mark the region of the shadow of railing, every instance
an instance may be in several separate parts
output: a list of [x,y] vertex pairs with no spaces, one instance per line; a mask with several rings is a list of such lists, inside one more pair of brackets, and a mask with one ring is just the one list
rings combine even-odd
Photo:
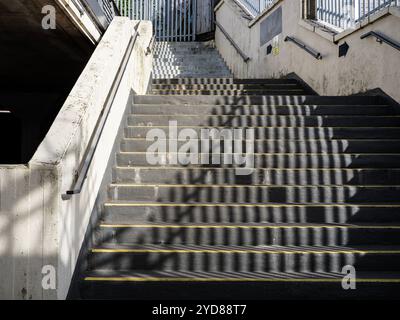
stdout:
[[[378,130],[369,137],[365,136],[370,130],[353,140],[352,129],[343,136],[333,130],[319,130],[317,135],[303,128],[297,130],[303,134],[296,136],[282,136],[280,129],[274,128],[267,134],[259,138],[264,145],[272,133],[271,154],[259,161],[256,173],[249,176],[232,176],[233,167],[220,169],[202,165],[178,170],[171,185],[190,185],[191,189],[171,186],[169,192],[155,200],[160,204],[159,215],[149,221],[156,224],[166,222],[175,226],[147,227],[133,237],[135,244],[145,246],[150,251],[129,257],[124,254],[107,256],[98,263],[110,264],[116,268],[133,267],[139,270],[167,270],[180,272],[181,268],[188,272],[222,272],[227,274],[241,272],[268,272],[280,276],[302,273],[314,278],[323,273],[340,273],[343,266],[352,264],[358,271],[400,271],[399,259],[395,256],[376,253],[371,255],[363,249],[373,246],[399,245],[400,229],[389,226],[399,224],[398,208],[400,209],[398,184],[400,164],[396,155],[400,150],[394,134],[389,134],[386,146],[378,142],[386,136],[385,130]],[[207,124],[211,127],[258,126],[260,122],[251,123],[249,118],[244,122],[234,107],[230,107],[228,113],[226,106],[238,106],[252,102],[250,97],[230,97],[217,103]],[[278,161],[271,155],[295,139],[296,143],[314,141],[314,147],[306,146],[296,152],[288,152]],[[241,186],[230,193],[219,192],[227,183]],[[159,244],[176,250],[172,252],[150,253],[151,249],[160,250]],[[117,237],[122,239],[133,231],[121,228]],[[267,106],[275,105],[283,100],[268,97]],[[391,147],[392,140],[395,147],[382,157],[382,151]],[[210,252],[210,248],[228,250],[224,252]],[[318,102],[313,98],[304,98],[302,104],[310,99],[312,103]],[[298,99],[293,97],[288,102],[298,104]],[[267,175],[266,170],[270,170],[277,175]],[[307,187],[299,184],[306,181]],[[327,119],[322,119],[322,127]],[[261,254],[264,249],[269,254]],[[380,228],[386,224],[389,228]],[[369,143],[362,144],[363,139]]]

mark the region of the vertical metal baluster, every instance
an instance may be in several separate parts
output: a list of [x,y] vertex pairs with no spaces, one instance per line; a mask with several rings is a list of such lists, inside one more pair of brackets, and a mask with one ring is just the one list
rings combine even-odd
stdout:
[[181,0],[179,0],[179,41],[182,41],[182,8],[183,4]]
[[170,5],[170,1],[172,0],[167,0],[167,41],[171,41],[170,36],[171,35],[170,32],[170,10],[171,12]]
[[177,0],[174,0],[173,17],[174,15],[174,26],[173,30],[174,34],[174,41],[177,41]]
[[187,4],[187,0],[183,0],[184,2],[184,21],[183,19],[184,27],[184,41],[186,41],[186,22],[187,18],[186,20],[187,14],[186,10]]
[[193,10],[192,8],[193,14],[193,34],[192,41],[195,41],[196,37],[197,21],[197,0],[193,0]]

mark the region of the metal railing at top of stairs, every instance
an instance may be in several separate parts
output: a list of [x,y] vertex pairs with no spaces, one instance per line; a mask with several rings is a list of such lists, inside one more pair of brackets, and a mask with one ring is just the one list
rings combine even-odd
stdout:
[[250,57],[246,55],[234,41],[230,35],[228,33],[222,26],[218,21],[215,21],[216,26],[220,29],[223,34],[235,49],[242,58],[244,62],[248,62],[250,59]]
[[262,12],[274,2],[274,0],[234,0],[236,1],[246,8],[249,13],[254,17],[258,15]]
[[371,31],[367,33],[360,36],[362,37],[359,38],[364,39],[370,37],[375,37],[378,43],[385,43],[394,48],[400,51],[400,43],[397,42],[391,39],[385,35],[379,32]]
[[78,9],[82,15],[85,10],[91,18],[94,23],[104,32],[115,16],[120,16],[119,10],[114,0],[72,0],[72,1]]
[[314,15],[316,20],[339,30],[343,30],[354,27],[355,24],[388,7],[395,6],[400,6],[400,0],[311,0],[315,6],[315,11]]
[[[73,195],[80,194],[87,177],[88,172],[96,150],[105,125],[115,98],[124,73],[127,66],[135,44],[136,40],[139,35],[140,34],[136,31],[132,36],[118,70],[116,74],[102,110],[101,115],[97,122],[88,146],[86,149],[83,159],[79,168],[76,180],[71,189],[61,196],[63,200],[69,200]],[[140,24],[140,21],[136,28],[137,31]]]
[[154,33],[157,41],[196,41],[197,7],[197,1],[203,1],[201,0],[115,0],[116,3],[122,16],[128,17],[135,20],[149,20],[153,22]]

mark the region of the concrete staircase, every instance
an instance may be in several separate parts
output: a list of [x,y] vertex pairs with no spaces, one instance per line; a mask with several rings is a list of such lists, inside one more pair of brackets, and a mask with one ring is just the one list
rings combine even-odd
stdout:
[[[176,73],[162,74],[176,79],[154,79],[151,95],[134,97],[119,151],[116,154],[113,181],[109,186],[108,199],[104,204],[104,213],[96,228],[94,245],[88,249],[85,271],[78,276],[79,294],[76,298],[127,299],[297,299],[312,298],[341,299],[398,297],[400,283],[400,119],[396,110],[383,99],[377,96],[323,97],[313,95],[295,80],[257,80],[205,77],[211,73],[208,69],[203,78],[179,78]],[[249,175],[237,175],[233,165],[150,165],[146,158],[146,151],[153,142],[146,141],[146,135],[152,128],[167,129],[170,120],[177,121],[179,129],[190,128],[196,131],[207,127],[242,128],[255,128],[254,171]],[[356,267],[357,290],[343,290],[342,285],[342,268],[348,265]]]
[[208,42],[156,42],[154,50],[154,59],[153,78],[156,79],[176,78],[195,77],[201,78],[204,77],[231,77],[231,74],[222,58],[214,47],[214,43],[212,40]]

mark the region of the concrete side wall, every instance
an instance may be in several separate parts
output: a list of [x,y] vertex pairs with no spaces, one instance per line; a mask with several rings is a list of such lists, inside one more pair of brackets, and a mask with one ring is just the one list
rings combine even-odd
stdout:
[[[150,22],[131,21],[126,18],[116,18],[110,26],[70,94],[47,135],[28,166],[16,166],[0,167],[0,271],[0,299],[64,299],[67,294],[80,249],[110,155],[118,129],[131,93],[142,94],[146,93],[152,69],[152,55],[145,55],[146,48],[152,37],[152,27]],[[63,201],[60,196],[71,188],[85,151],[130,40],[137,27],[139,34],[116,96],[81,194],[73,197],[69,200]],[[44,265],[52,265],[57,269],[57,290],[43,290],[41,270]]]
[[[380,88],[400,103],[400,52],[387,45],[377,43],[374,38],[361,40],[360,36],[369,31],[379,31],[395,40],[399,41],[400,20],[397,9],[388,10],[372,23],[364,25],[360,28],[340,39],[337,45],[332,41],[336,39],[332,34],[317,28],[314,33],[314,28],[309,23],[302,20],[302,0],[285,0],[277,1],[273,9],[266,13],[263,17],[249,23],[246,19],[242,18],[232,0],[224,0],[223,4],[217,9],[216,16],[217,20],[230,35],[241,49],[252,59],[248,62],[244,62],[218,28],[216,32],[216,46],[237,78],[278,78],[293,72],[299,76],[317,92],[322,95],[346,95],[358,93],[373,89]],[[260,47],[260,24],[281,5],[283,12],[283,31],[279,38],[279,55],[266,54],[268,43]],[[322,54],[323,60],[317,60],[303,50],[289,42],[284,42],[285,36],[293,36]],[[349,43],[350,48],[346,57],[338,58],[338,46],[345,42]]]

